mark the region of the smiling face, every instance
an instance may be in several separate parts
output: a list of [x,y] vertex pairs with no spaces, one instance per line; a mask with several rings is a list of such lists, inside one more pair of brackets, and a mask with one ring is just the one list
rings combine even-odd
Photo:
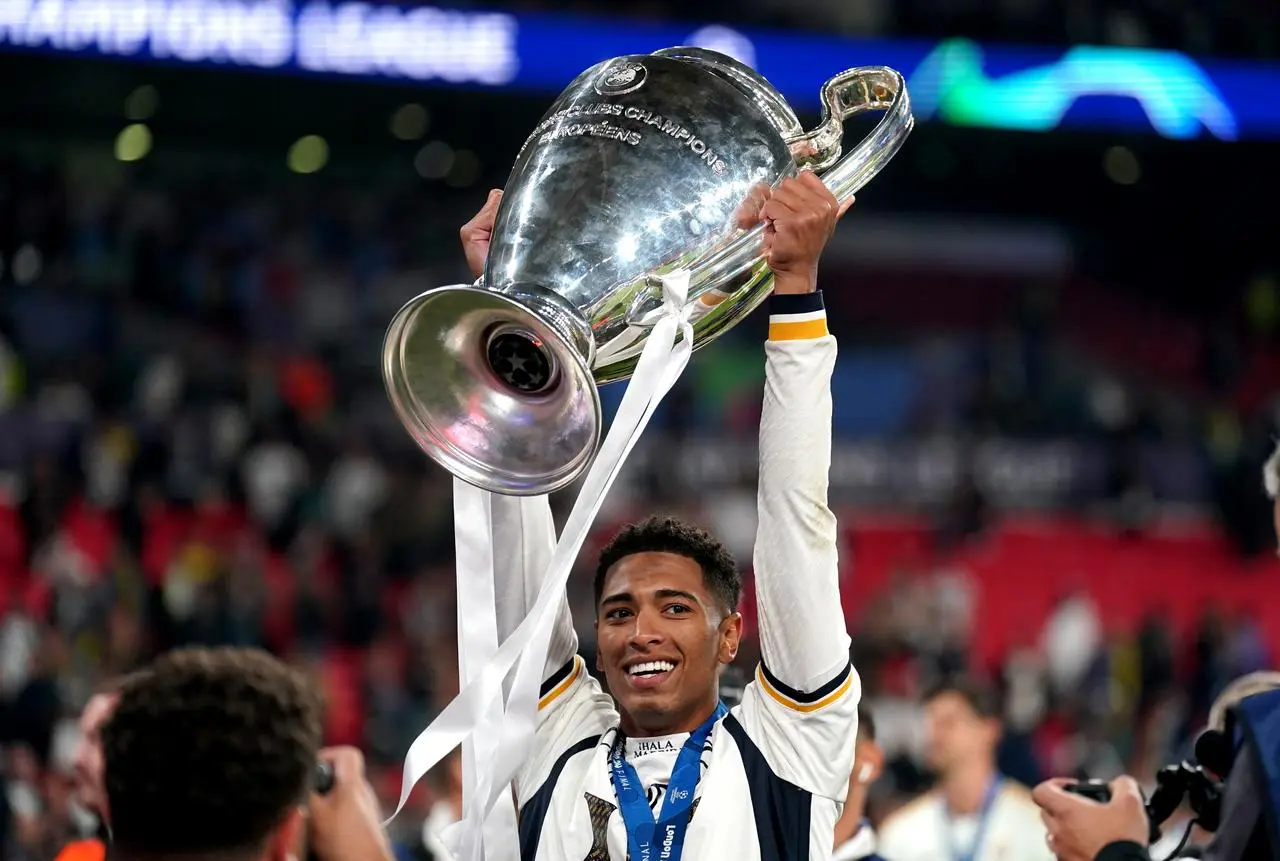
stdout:
[[638,552],[619,559],[606,573],[597,612],[598,669],[603,672],[622,715],[622,729],[631,736],[657,736],[693,730],[715,709],[720,669],[736,657],[741,630],[741,617],[718,605],[706,583],[701,567],[691,558],[668,552]]

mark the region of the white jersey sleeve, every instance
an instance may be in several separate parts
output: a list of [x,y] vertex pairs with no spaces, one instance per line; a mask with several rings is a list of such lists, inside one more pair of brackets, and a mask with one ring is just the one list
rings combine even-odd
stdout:
[[742,725],[778,776],[817,796],[843,801],[853,763],[860,681],[850,663],[848,635],[839,592],[836,520],[827,503],[832,415],[830,380],[836,356],[836,341],[828,332],[820,293],[798,296],[775,296],[771,301],[770,333],[766,348],[766,381],[760,431],[759,522],[754,554],[755,581],[762,662],[738,709]]
[[538,706],[537,726],[534,747],[518,774],[515,783],[518,808],[522,809],[546,784],[555,782],[568,757],[594,747],[604,732],[618,724],[619,717],[612,699],[589,673],[582,658],[576,655],[544,684]]
[[[500,643],[505,641],[521,623],[535,602],[544,576],[554,553],[557,537],[548,497],[515,497],[492,494],[493,541],[498,634]],[[577,652],[578,642],[566,596],[562,597],[553,630],[543,676],[546,680],[561,670]]]
[[[578,642],[566,596],[561,601],[546,660],[534,746],[516,778],[517,803],[522,806],[551,774],[557,761],[582,740],[598,734],[618,720],[611,700],[588,673],[577,653]],[[512,497],[492,495],[492,509],[498,631],[500,641],[505,641],[525,617],[535,601],[555,548],[556,532],[547,497]]]

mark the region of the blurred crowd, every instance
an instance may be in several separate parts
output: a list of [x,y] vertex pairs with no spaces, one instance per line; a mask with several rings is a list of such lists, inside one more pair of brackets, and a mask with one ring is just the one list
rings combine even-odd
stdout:
[[[16,159],[0,167],[0,746],[0,857],[22,861],[49,858],[61,843],[91,824],[71,799],[77,712],[100,683],[177,644],[261,644],[311,672],[328,699],[328,742],[360,745],[386,798],[398,793],[400,756],[457,688],[449,480],[416,451],[392,419],[377,381],[376,343],[393,307],[425,285],[460,280],[453,216],[412,191],[337,192],[167,177],[161,182],[94,163],[34,169]],[[964,668],[994,675],[1005,690],[1007,735],[1001,762],[1009,775],[1030,783],[1046,773],[1106,776],[1128,766],[1145,775],[1172,754],[1228,679],[1271,662],[1273,648],[1248,621],[1207,616],[1193,638],[1179,640],[1158,616],[1135,631],[1108,632],[1090,595],[1073,594],[997,666],[974,666],[975,586],[966,572],[929,564],[915,576],[892,580],[853,619],[858,665],[891,758],[890,778],[876,787],[876,816],[924,787],[917,697],[935,677]],[[740,559],[749,559],[754,518],[750,483],[710,497],[642,477],[610,503],[599,530],[659,507],[683,513],[720,533]],[[991,516],[977,489],[960,493],[937,546],[979,541]],[[406,855],[423,844],[419,824],[449,784],[448,775],[423,790],[395,827]],[[722,425],[750,430],[753,396],[720,402]],[[592,618],[587,576],[579,575],[571,598],[580,621]],[[673,407],[714,401],[712,391],[686,387]],[[697,377],[690,386],[754,388],[748,381]],[[986,414],[1017,414],[1016,398],[1008,395]]]
[[1180,638],[1158,614],[1152,613],[1135,629],[1122,632],[1107,631],[1094,598],[1082,591],[1066,594],[1035,633],[1005,654],[995,668],[976,666],[966,648],[974,605],[962,571],[941,570],[895,584],[870,605],[855,638],[855,660],[870,680],[870,699],[879,718],[893,779],[879,788],[888,807],[927,787],[929,776],[921,771],[918,697],[922,687],[961,673],[988,674],[1004,694],[1005,736],[999,756],[1002,772],[1029,785],[1050,775],[1111,778],[1128,769],[1148,779],[1170,758],[1187,751],[1187,742],[1204,723],[1212,701],[1234,677],[1274,665],[1274,646],[1247,616],[1226,621],[1217,611],[1206,611],[1189,637]]

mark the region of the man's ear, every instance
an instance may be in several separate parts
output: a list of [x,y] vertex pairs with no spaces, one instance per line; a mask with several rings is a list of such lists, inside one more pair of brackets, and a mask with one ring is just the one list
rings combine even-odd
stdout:
[[734,612],[725,617],[721,622],[718,630],[719,638],[718,659],[721,664],[731,664],[736,658],[740,646],[743,623],[741,613]]

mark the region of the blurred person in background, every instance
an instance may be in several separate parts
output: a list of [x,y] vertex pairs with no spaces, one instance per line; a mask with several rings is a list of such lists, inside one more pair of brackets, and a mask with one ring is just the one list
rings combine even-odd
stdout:
[[1061,598],[1044,627],[1040,639],[1052,693],[1059,700],[1068,698],[1083,683],[1102,644],[1102,628],[1095,603],[1087,593],[1073,590]]
[[462,759],[458,749],[451,754],[429,774],[430,784],[436,799],[429,810],[422,828],[421,844],[412,848],[407,854],[412,861],[447,861],[450,857],[444,841],[445,830],[462,818],[463,790]]
[[6,742],[21,745],[31,752],[42,769],[47,764],[52,750],[54,728],[60,715],[61,703],[58,681],[59,673],[66,668],[66,640],[59,632],[46,627],[40,630],[26,666],[21,674],[21,683],[7,705],[4,716]]
[[1276,448],[1264,467],[1264,486],[1268,495],[1273,500],[1273,520],[1277,544],[1280,548],[1280,444]]
[[78,720],[78,736],[73,755],[73,801],[91,819],[93,833],[81,840],[70,842],[59,854],[56,861],[103,861],[110,838],[104,779],[101,731],[109,719],[118,701],[121,687],[127,679],[112,679],[101,686],[87,701]]
[[927,764],[937,777],[936,788],[890,815],[880,829],[880,850],[890,861],[1023,861],[1052,857],[1046,844],[1046,833],[1027,789],[998,772],[995,755],[1002,735],[1001,708],[998,696],[984,684],[969,677],[940,682],[924,696]]
[[884,861],[877,852],[875,831],[866,815],[867,800],[871,785],[879,778],[884,766],[884,754],[877,744],[875,723],[869,711],[860,707],[855,746],[855,759],[844,807],[835,827],[835,848],[831,861]]
[[[260,650],[225,648],[179,650],[167,654],[122,686],[116,706],[102,733],[107,801],[111,821],[112,857],[127,861],[297,861],[308,850],[320,861],[392,861],[393,856],[382,826],[378,801],[365,778],[363,757],[353,749],[320,750],[322,709],[318,698],[303,676]],[[325,795],[313,793],[318,757],[333,766],[334,784]]]
[[10,813],[11,843],[6,849],[5,861],[43,861],[54,856],[67,842],[77,836],[70,814],[69,796],[61,776],[54,769],[56,728],[63,713],[58,674],[65,670],[66,644],[60,633],[46,626],[35,629],[33,638],[15,656],[8,682],[13,693],[0,702],[0,739],[6,747],[4,760],[7,804]]
[[7,751],[5,778],[6,802],[11,824],[11,843],[4,848],[6,861],[39,861],[52,856],[62,842],[55,831],[40,764],[30,747],[23,744],[10,744]]

